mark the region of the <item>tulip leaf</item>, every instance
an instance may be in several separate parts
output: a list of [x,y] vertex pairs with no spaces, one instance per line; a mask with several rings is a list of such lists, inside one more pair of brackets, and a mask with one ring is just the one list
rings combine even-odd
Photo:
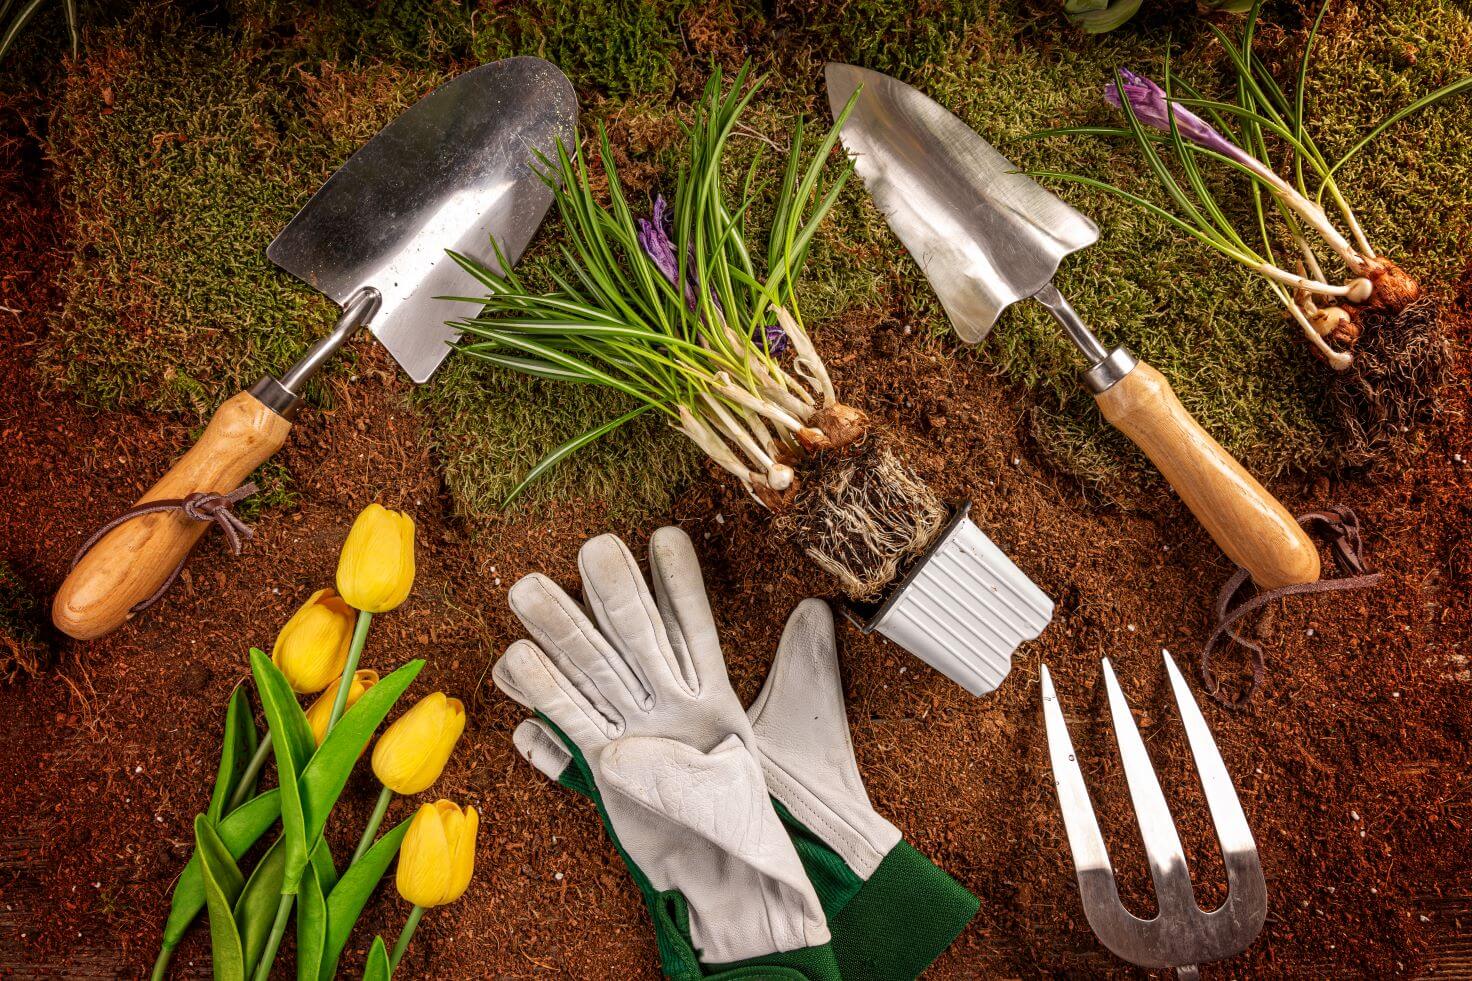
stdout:
[[299,784],[299,778],[310,756],[315,741],[304,713],[284,676],[262,651],[252,647],[250,654],[252,669],[272,736],[279,781],[285,862],[281,891],[283,895],[295,894],[310,853],[310,842],[320,835],[320,826],[315,835],[309,834]]
[[220,761],[210,803],[206,813],[212,822],[216,823],[224,816],[226,804],[233,797],[238,782],[258,746],[258,735],[244,685],[238,685],[232,694],[227,708]]
[[[271,790],[248,801],[225,816],[214,829],[233,859],[241,857],[280,816],[278,791]],[[197,850],[185,867],[174,890],[170,913],[163,932],[163,947],[170,950],[178,946],[190,925],[206,903],[199,855]]]
[[299,893],[296,917],[297,931],[297,948],[296,953],[298,981],[317,981],[323,959],[327,928],[327,909],[322,887],[315,867],[311,867],[303,877],[301,889]]
[[277,913],[285,864],[285,852],[282,839],[278,838],[268,849],[257,863],[234,907],[234,916],[240,932],[245,969],[248,974],[253,973],[265,947]]
[[423,667],[423,660],[414,660],[395,671],[367,690],[329,733],[303,770],[299,782],[301,803],[307,840],[311,841],[322,834],[328,816],[377,728]]
[[[365,905],[396,855],[412,819],[406,819],[382,837],[351,865],[327,897],[326,916],[326,934],[320,970],[316,977],[323,981],[328,981],[335,976],[338,960]],[[304,981],[308,977],[299,971],[299,981]]]
[[200,858],[201,875],[209,914],[213,974],[217,981],[244,981],[246,976],[241,938],[234,918],[233,905],[243,890],[244,878],[229,851],[206,814],[195,818],[196,853]]
[[381,936],[375,936],[365,966],[363,981],[390,981],[393,973],[386,944]]
[[325,895],[334,888],[338,880],[338,874],[325,837],[318,840],[317,844],[312,853],[310,864],[316,874],[319,883]]

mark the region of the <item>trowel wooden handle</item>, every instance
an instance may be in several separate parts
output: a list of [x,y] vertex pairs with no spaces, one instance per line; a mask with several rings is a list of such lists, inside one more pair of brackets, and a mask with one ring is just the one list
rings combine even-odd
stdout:
[[1105,417],[1144,451],[1226,554],[1250,573],[1258,586],[1265,589],[1316,581],[1321,573],[1318,550],[1290,513],[1195,421],[1157,370],[1142,361],[1120,380],[1095,397]]
[[[125,624],[133,607],[155,593],[209,525],[172,511],[143,515],[118,526],[96,543],[66,578],[52,604],[52,619],[58,629],[79,640],[95,639]],[[247,392],[242,392],[221,405],[196,444],[176,462],[170,471],[139,499],[139,503],[164,499],[181,499],[196,491],[229,493],[282,446],[292,424]]]

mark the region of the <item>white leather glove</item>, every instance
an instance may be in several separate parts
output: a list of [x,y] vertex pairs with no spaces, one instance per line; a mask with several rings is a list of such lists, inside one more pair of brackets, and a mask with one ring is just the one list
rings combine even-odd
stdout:
[[493,669],[496,684],[519,703],[543,715],[577,748],[599,793],[609,829],[635,871],[656,894],[677,890],[688,904],[690,937],[703,964],[724,964],[827,944],[829,933],[819,900],[769,799],[753,730],[729,683],[696,557],[687,535],[677,528],[662,528],[650,540],[650,565],[655,595],[651,597],[632,555],[620,540],[608,534],[587,542],[578,555],[586,610],[543,575],[528,575],[511,589],[510,604],[532,637],[513,644]]
[[[900,830],[873,810],[857,766],[848,727],[831,612],[823,600],[807,599],[791,613],[763,689],[747,712],[758,742],[767,790],[786,812],[782,816],[822,900],[832,934],[832,948],[844,981],[892,981],[917,977],[951,943],[979,909],[976,898],[901,839]],[[522,756],[550,778],[586,794],[592,792],[567,747],[543,720],[531,717],[518,726],[513,739]]]

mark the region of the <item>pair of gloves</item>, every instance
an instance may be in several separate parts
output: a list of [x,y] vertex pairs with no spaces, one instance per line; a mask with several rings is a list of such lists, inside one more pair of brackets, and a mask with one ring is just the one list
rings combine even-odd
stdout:
[[581,605],[543,575],[528,575],[511,588],[510,603],[532,638],[514,643],[494,667],[495,684],[536,716],[521,723],[513,738],[520,752],[543,774],[594,799],[607,832],[633,875],[652,915],[664,971],[671,978],[899,979],[916,977],[948,946],[979,908],[976,898],[902,840],[899,830],[872,809],[853,756],[838,670],[832,616],[823,601],[807,600],[792,613],[762,692],[744,711],[729,682],[695,551],[684,531],[667,526],[650,540],[651,593],[628,547],[611,534],[590,540],[578,554],[585,603]]

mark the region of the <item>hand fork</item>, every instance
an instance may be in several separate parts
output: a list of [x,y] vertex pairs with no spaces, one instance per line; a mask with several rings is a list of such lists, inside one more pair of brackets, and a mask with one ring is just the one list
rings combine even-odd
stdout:
[[1156,889],[1158,914],[1148,921],[1134,916],[1122,905],[1108,854],[1046,664],[1041,670],[1044,716],[1055,783],[1074,861],[1085,914],[1097,937],[1117,956],[1146,968],[1175,968],[1179,979],[1198,979],[1198,964],[1239,954],[1256,938],[1265,920],[1267,905],[1266,887],[1255,843],[1221,756],[1199,708],[1168,651],[1162,654],[1223,855],[1229,885],[1226,901],[1215,911],[1205,913],[1196,902],[1181,842],[1143,742],[1107,657],[1102,663],[1116,738]]

